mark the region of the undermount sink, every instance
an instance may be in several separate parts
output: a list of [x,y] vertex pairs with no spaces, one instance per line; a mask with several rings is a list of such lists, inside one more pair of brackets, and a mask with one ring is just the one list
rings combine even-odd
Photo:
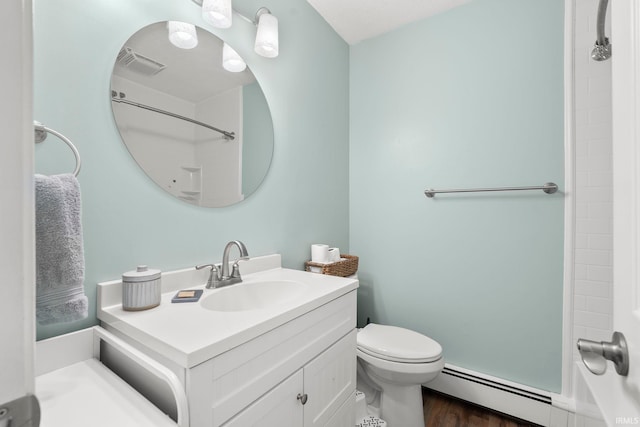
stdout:
[[278,305],[294,300],[303,294],[308,285],[300,282],[283,280],[275,281],[262,281],[238,284],[216,290],[202,300],[201,304],[203,308],[214,311],[224,311],[222,312],[256,310]]

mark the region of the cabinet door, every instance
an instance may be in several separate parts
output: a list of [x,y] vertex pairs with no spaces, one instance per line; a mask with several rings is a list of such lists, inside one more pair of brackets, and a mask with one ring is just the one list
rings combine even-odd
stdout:
[[223,427],[251,427],[255,426],[266,427],[301,427],[303,424],[303,406],[297,398],[298,394],[303,392],[303,372],[300,370],[263,396],[244,410],[225,423]]
[[352,427],[356,424],[355,415],[355,390],[347,399],[337,411],[330,419],[325,425],[324,427]]
[[[355,329],[314,359],[304,367],[304,392],[309,397],[304,407],[304,427],[320,427],[329,426],[331,418],[337,411],[354,393],[356,384],[356,333]],[[353,426],[355,422],[344,424],[349,427]],[[336,427],[342,424],[336,424],[330,427]]]

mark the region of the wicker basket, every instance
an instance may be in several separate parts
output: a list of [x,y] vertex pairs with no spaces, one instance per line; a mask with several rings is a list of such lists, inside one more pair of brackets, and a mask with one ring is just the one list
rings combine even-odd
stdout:
[[308,260],[305,264],[307,271],[311,271],[311,267],[315,267],[320,268],[322,274],[345,277],[355,274],[357,272],[359,259],[357,256],[341,254],[341,258],[345,259],[331,264],[317,263]]

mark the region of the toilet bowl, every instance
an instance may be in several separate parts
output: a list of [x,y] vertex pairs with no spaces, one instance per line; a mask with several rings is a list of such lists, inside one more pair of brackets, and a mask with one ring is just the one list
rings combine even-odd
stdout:
[[371,414],[384,419],[390,427],[424,427],[421,385],[433,380],[444,368],[444,360],[442,356],[442,348],[434,339],[404,328],[371,323],[357,332],[357,355],[358,361],[357,388],[365,393]]

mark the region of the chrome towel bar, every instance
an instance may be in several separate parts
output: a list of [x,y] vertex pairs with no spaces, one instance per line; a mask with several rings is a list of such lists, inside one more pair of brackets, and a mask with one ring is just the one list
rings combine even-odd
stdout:
[[552,194],[558,191],[558,185],[552,182],[548,182],[541,186],[510,187],[492,188],[459,189],[453,189],[437,190],[431,189],[425,190],[425,194],[427,198],[432,198],[438,193],[455,193],[478,192],[512,191],[537,190],[541,190],[547,194]]

